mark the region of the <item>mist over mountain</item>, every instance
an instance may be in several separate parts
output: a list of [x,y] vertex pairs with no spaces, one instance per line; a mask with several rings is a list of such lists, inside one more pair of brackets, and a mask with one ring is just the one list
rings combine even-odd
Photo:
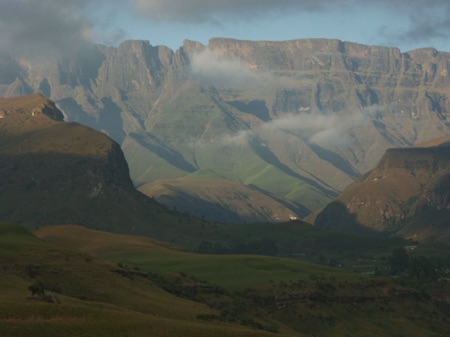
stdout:
[[[121,145],[129,164],[132,180],[137,187],[163,179],[186,179],[186,188],[177,187],[179,191],[189,194],[189,177],[202,178],[203,172],[212,172],[227,180],[254,187],[271,198],[287,201],[298,208],[294,215],[302,217],[323,207],[337,196],[349,184],[375,166],[387,148],[410,146],[449,133],[449,108],[450,78],[448,74],[450,54],[428,48],[402,53],[396,48],[369,46],[335,40],[313,39],[278,42],[254,42],[229,39],[212,39],[207,46],[188,40],[176,51],[144,41],[125,41],[115,48],[96,45],[82,48],[76,56],[64,56],[54,63],[14,57],[5,53],[0,56],[0,95],[8,97],[38,92],[50,97],[69,119],[105,132]],[[223,202],[224,210],[231,203]]]

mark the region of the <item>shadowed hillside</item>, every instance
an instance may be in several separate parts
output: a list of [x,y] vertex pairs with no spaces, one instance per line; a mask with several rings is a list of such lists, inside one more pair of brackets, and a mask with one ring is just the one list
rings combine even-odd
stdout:
[[74,223],[91,227],[122,232],[156,232],[155,227],[163,219],[169,223],[177,218],[160,205],[136,191],[130,179],[127,164],[119,145],[102,133],[76,123],[67,123],[63,121],[63,116],[53,103],[40,95],[35,95],[8,99],[0,99],[0,179],[0,218],[4,221],[11,221],[32,226],[67,223]]

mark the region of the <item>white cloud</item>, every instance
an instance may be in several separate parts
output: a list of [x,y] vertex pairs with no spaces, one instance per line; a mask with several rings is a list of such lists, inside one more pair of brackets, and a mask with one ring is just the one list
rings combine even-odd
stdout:
[[401,29],[388,25],[378,31],[378,35],[394,45],[404,42],[424,42],[434,38],[448,41],[448,31],[450,27],[450,0],[342,0],[338,1],[330,0],[200,0],[134,0],[134,7],[137,13],[152,21],[181,22],[195,24],[203,24],[224,25],[241,20],[251,21],[263,18],[269,20],[275,16],[286,15],[294,13],[309,13],[330,14],[339,10],[350,11],[369,11],[373,8],[382,8],[387,12],[395,13],[399,18],[407,18],[408,24]]
[[217,141],[220,144],[224,146],[238,146],[243,145],[248,143],[250,139],[253,135],[253,132],[250,130],[242,130],[237,133],[238,134],[229,135],[225,135]]
[[[109,40],[123,37],[122,30],[116,27],[109,14],[112,10],[113,5],[124,4],[118,0],[0,0],[0,48],[6,52],[28,58],[39,57],[44,58],[74,51],[78,51],[95,40]],[[101,20],[101,33],[95,28]],[[121,36],[112,36],[111,29]],[[106,32],[108,36],[101,36]],[[129,8],[130,4],[125,4]]]
[[361,125],[365,122],[365,116],[361,113],[357,112],[353,113],[339,114],[335,113],[328,115],[313,113],[300,113],[294,114],[292,113],[283,115],[279,118],[266,123],[262,126],[262,130],[271,131],[279,131],[292,132],[304,138],[306,141],[320,145],[335,146],[347,146],[351,140],[349,138],[347,132],[350,128]]
[[76,48],[82,43],[92,36],[92,26],[80,13],[79,8],[83,8],[87,5],[87,1],[70,1],[42,0],[38,1],[26,0],[18,0],[14,1],[6,0],[0,0],[0,46],[9,52],[32,55],[38,53],[43,53],[47,54],[47,49],[50,53],[56,49]]
[[236,58],[222,55],[207,48],[203,50],[195,53],[191,57],[191,72],[194,78],[202,82],[212,85],[250,85],[265,75],[252,71],[251,66]]
[[346,147],[350,145],[352,140],[349,136],[349,130],[355,127],[362,127],[371,121],[371,117],[363,112],[351,112],[353,113],[337,114],[335,113],[327,115],[312,113],[290,113],[282,115],[278,118],[261,124],[253,129],[242,130],[234,134],[226,134],[214,139],[197,141],[192,144],[194,146],[207,146],[211,145],[218,146],[241,146],[247,144],[255,137],[259,138],[258,134],[268,132],[284,132],[297,135],[307,142],[328,147]]

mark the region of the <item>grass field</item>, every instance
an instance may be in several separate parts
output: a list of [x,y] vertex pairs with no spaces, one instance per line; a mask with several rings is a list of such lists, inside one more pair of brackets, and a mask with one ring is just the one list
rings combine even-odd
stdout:
[[[132,273],[113,264],[74,249],[42,241],[21,228],[13,225],[0,225],[0,267],[2,271],[0,278],[0,336],[5,337],[35,336],[39,337],[60,335],[69,336],[253,336],[264,336],[270,334],[263,331],[225,322],[206,322],[196,318],[200,315],[214,315],[219,312],[203,304],[170,294],[155,284],[141,273]],[[43,283],[47,292],[56,293],[61,303],[55,304],[26,299],[31,294],[28,287],[38,281]]]
[[309,263],[298,260],[262,256],[242,255],[219,255],[197,254],[181,250],[175,247],[147,238],[120,235],[98,232],[75,226],[49,227],[37,231],[37,235],[47,240],[80,250],[123,265],[138,267],[141,271],[154,272],[181,272],[210,283],[216,284],[230,290],[240,290],[250,287],[265,285],[275,282],[300,280],[319,275],[326,277],[348,278],[355,277],[355,274]]
[[[187,252],[175,246],[144,237],[126,236],[96,231],[77,226],[61,226],[42,228],[36,232],[37,237],[17,226],[0,224],[0,336],[7,336],[129,336],[324,336],[348,337],[371,336],[426,337],[430,336],[443,337],[450,334],[445,308],[435,304],[430,295],[398,283],[388,277],[369,277],[339,269],[315,265],[301,260],[249,255],[212,255]],[[40,281],[45,287],[45,291],[55,293],[61,303],[56,304],[26,299],[31,294],[29,287]]]

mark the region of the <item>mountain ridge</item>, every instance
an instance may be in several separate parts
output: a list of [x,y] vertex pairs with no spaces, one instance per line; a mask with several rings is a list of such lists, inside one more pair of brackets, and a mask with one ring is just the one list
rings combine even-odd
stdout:
[[94,46],[68,59],[61,59],[55,68],[4,56],[0,73],[0,95],[8,96],[38,91],[50,96],[71,121],[76,121],[107,133],[121,145],[127,159],[134,184],[138,187],[157,180],[187,177],[195,171],[209,169],[230,180],[256,186],[260,191],[286,199],[309,212],[318,211],[358,177],[374,167],[387,148],[410,146],[448,133],[450,104],[446,98],[450,93],[449,65],[450,54],[427,48],[403,53],[397,48],[364,45],[336,40],[312,39],[285,41],[246,41],[216,38],[207,45],[187,40],[175,52],[163,46],[153,46],[147,41],[125,41],[117,47]]

